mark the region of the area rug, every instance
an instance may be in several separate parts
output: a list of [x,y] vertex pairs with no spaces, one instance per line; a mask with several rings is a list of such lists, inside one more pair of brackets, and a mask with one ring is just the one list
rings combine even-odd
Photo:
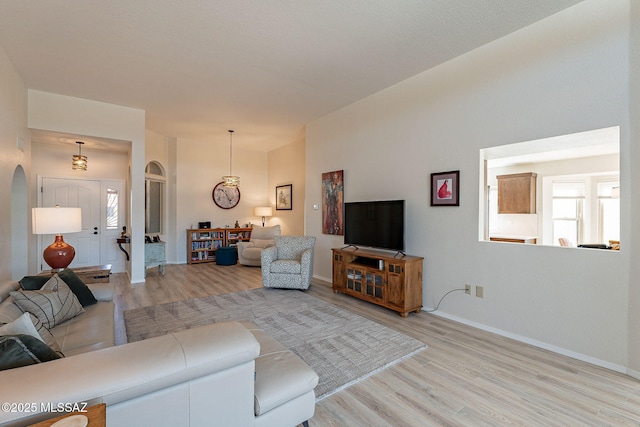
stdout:
[[253,290],[175,302],[124,311],[125,324],[129,343],[180,330],[212,323],[232,320],[252,322],[299,356],[319,374],[319,383],[315,390],[318,401],[426,348],[424,343],[358,315],[347,311],[300,291],[261,288]]

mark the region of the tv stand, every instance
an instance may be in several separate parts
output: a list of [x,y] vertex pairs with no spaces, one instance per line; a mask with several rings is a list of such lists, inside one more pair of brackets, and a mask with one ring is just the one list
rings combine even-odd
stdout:
[[373,250],[346,247],[332,249],[332,259],[333,269],[332,286],[334,293],[343,293],[396,311],[403,317],[407,317],[410,312],[420,313],[422,306],[422,271],[423,257],[405,256],[400,258]]

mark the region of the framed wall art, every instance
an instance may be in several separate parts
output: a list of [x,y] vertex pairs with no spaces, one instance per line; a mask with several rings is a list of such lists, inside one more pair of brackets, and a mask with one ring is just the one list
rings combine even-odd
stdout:
[[322,174],[322,234],[343,235],[343,213],[344,191],[344,177],[343,170],[339,170]]
[[292,210],[292,183],[287,185],[276,186],[276,210]]
[[459,206],[459,177],[460,171],[448,171],[450,172],[431,173],[431,206]]

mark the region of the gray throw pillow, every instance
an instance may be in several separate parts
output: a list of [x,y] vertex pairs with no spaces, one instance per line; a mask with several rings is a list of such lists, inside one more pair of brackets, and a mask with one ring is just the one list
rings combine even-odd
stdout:
[[67,268],[57,274],[68,286],[78,299],[83,307],[98,303],[95,297],[91,291],[75,272],[72,270]]
[[50,279],[51,275],[41,276],[25,276],[18,282],[23,290],[37,290],[41,289],[44,284]]
[[56,353],[40,340],[29,335],[20,334],[14,335],[0,336],[0,370],[10,369],[58,359],[59,357]]

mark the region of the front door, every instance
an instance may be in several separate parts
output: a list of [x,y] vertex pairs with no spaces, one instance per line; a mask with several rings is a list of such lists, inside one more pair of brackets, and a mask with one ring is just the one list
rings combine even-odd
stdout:
[[[65,241],[75,248],[76,254],[69,268],[101,265],[101,237],[100,233],[102,229],[101,220],[101,184],[99,180],[84,180],[53,178],[42,178],[42,207],[53,207],[57,205],[64,207],[78,207],[82,209],[82,231],[78,233],[71,233],[63,236]],[[43,236],[42,244],[43,248],[53,242],[53,236]],[[46,271],[49,267],[42,258],[42,251],[39,251],[41,269]]]

